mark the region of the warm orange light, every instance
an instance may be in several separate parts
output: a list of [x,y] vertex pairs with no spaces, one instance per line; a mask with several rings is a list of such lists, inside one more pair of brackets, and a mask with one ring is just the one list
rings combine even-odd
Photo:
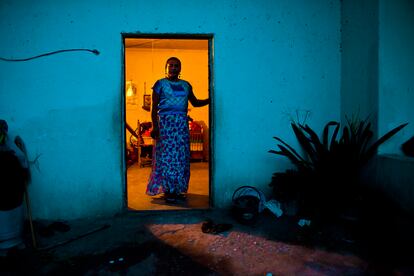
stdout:
[[127,87],[128,86],[126,95],[127,97],[131,97],[135,96],[135,90],[134,92],[132,81],[128,81],[127,83]]

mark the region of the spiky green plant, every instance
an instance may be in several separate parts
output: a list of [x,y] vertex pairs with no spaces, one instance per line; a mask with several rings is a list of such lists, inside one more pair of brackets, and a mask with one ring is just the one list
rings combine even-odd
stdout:
[[[268,152],[287,157],[296,168],[297,172],[306,176],[309,182],[304,185],[296,185],[299,190],[297,192],[297,198],[305,198],[309,201],[317,201],[317,204],[339,202],[339,196],[343,200],[347,197],[356,192],[355,190],[359,183],[361,172],[367,164],[375,155],[379,147],[407,125],[407,123],[401,124],[385,134],[375,141],[372,141],[373,137],[373,133],[369,120],[347,120],[347,125],[343,128],[341,136],[339,135],[340,123],[333,121],[328,122],[323,129],[322,137],[320,138],[313,129],[306,124],[302,124],[295,122],[291,123],[292,129],[304,153],[302,156],[299,152],[279,137],[274,137],[278,142],[277,146],[279,150],[271,150]],[[278,186],[277,179],[273,179],[271,185],[276,191]],[[280,183],[280,185],[289,185],[288,181],[284,181],[284,184]]]
[[[356,169],[360,169],[369,162],[376,153],[380,145],[388,140],[408,124],[406,123],[400,125],[388,132],[372,143],[373,133],[371,129],[371,123],[367,120],[360,120],[359,123],[348,121],[348,125],[343,128],[342,136],[338,138],[340,123],[333,121],[328,122],[323,129],[322,139],[319,138],[315,131],[306,124],[304,125],[293,122],[291,126],[298,141],[305,154],[303,157],[298,152],[279,137],[274,137],[279,143],[277,146],[279,150],[271,150],[268,152],[287,157],[296,167],[300,171],[317,171],[323,169],[327,166],[332,168],[332,162],[337,162],[344,165],[351,162]],[[334,128],[331,137],[329,134],[332,127]]]

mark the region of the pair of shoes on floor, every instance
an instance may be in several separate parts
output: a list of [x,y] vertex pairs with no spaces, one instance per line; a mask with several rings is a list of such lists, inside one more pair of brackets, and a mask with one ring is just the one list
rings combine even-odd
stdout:
[[184,194],[167,193],[166,194],[165,192],[163,199],[168,203],[176,203],[178,201],[185,201],[186,199],[186,195]]
[[234,225],[226,223],[220,224],[216,224],[211,220],[209,219],[204,222],[203,223],[201,228],[203,233],[216,234],[230,230],[233,226]]
[[187,198],[185,194],[176,194],[175,196],[177,200],[181,201],[185,201]]

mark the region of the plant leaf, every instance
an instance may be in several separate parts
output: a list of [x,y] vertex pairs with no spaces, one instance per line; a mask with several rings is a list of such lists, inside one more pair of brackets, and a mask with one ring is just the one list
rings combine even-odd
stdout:
[[314,161],[312,162],[317,162],[321,163],[325,161],[327,156],[328,151],[321,142],[317,134],[307,125],[303,126],[305,127],[302,127],[308,134],[310,137],[310,141],[313,145],[314,150],[315,150],[313,158],[310,158]]
[[323,142],[322,142],[326,150],[329,150],[329,139],[328,134],[329,136],[329,130],[331,126],[338,126],[339,124],[340,123],[333,121],[329,121],[325,126],[323,132],[323,139],[322,137]]
[[308,156],[312,161],[312,162],[316,162],[315,155],[316,157],[315,150],[312,146],[310,139],[305,135],[304,131],[301,127],[299,124],[299,126],[293,123],[291,124],[294,132],[300,144]]
[[289,145],[281,139],[277,137],[272,137],[281,143],[289,149],[296,157],[302,161],[305,161],[304,158],[301,157],[300,154],[298,154],[296,150]]
[[407,122],[396,127],[385,134],[369,147],[365,155],[365,160],[362,161],[366,162],[373,156],[374,156],[379,146],[396,134],[398,132],[407,125],[409,124]]
[[301,161],[285,147],[281,145],[278,145],[279,149],[280,149],[279,151],[275,150],[269,150],[269,153],[271,153],[284,156],[286,157],[295,164]]
[[365,155],[366,153],[366,149],[369,144],[369,143],[373,136],[373,133],[371,129],[371,123],[368,123],[363,130],[361,134],[360,141],[360,151],[359,151],[361,155]]
[[343,130],[342,136],[341,138],[341,142],[344,144],[349,144],[350,138],[349,130],[347,126],[345,126]]
[[337,140],[337,136],[340,128],[340,124],[338,122],[334,130],[333,134],[331,138],[331,141],[329,149],[331,152],[333,149],[334,145],[337,145],[338,144]]
[[281,150],[279,154],[282,155],[286,156],[298,169],[307,168],[309,167],[308,162],[307,162],[303,160],[303,161],[299,159],[290,151],[285,147],[282,145],[278,145],[278,146],[280,149]]

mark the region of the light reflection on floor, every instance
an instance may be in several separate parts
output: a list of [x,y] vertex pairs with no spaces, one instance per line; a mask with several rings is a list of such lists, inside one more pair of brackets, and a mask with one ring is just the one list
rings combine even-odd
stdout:
[[128,208],[135,210],[168,210],[191,209],[205,209],[209,208],[209,181],[208,162],[191,162],[191,174],[189,188],[186,201],[175,204],[168,204],[159,196],[151,197],[145,194],[147,182],[151,171],[151,167],[140,168],[136,163],[127,169],[127,182],[128,204]]
[[330,252],[320,249],[313,249],[298,245],[289,244],[282,242],[269,240],[265,238],[241,231],[231,230],[225,234],[213,235],[201,232],[201,223],[196,224],[151,224],[146,226],[150,232],[159,239],[200,263],[217,272],[221,275],[265,275],[269,273],[276,275],[363,275],[368,265],[365,261],[355,256]]

